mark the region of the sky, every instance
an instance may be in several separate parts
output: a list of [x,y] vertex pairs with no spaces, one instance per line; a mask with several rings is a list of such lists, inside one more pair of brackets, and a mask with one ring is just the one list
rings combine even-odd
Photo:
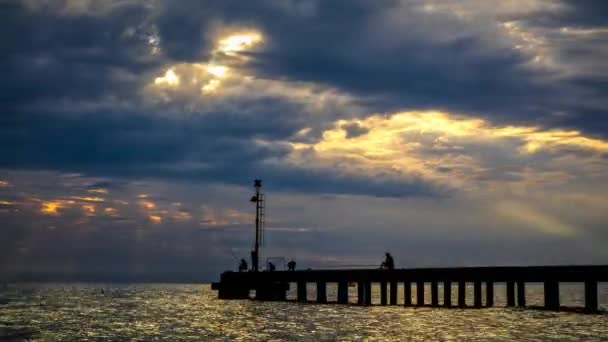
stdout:
[[583,264],[608,264],[608,2],[601,0],[418,1],[414,0],[251,0],[7,0],[0,2],[0,104],[0,278],[35,280],[214,281],[222,271],[237,268],[239,258],[248,257],[254,240],[253,178],[261,178],[268,205],[261,261],[271,257],[295,258],[298,268],[326,268],[344,265],[379,265],[385,252],[392,252],[397,267]]

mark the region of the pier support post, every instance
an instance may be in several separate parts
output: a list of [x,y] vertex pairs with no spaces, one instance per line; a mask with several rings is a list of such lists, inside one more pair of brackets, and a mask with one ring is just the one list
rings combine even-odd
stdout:
[[425,293],[424,283],[423,281],[419,281],[416,283],[417,291],[417,301],[416,306],[422,306],[425,304],[424,298],[425,300],[424,291]]
[[222,284],[223,286],[219,289],[218,294],[218,299],[249,299],[249,288],[245,287],[241,287],[237,285],[231,284]]
[[365,305],[365,283],[361,281],[359,281],[358,284],[358,299],[357,301],[359,305]]
[[297,283],[297,301],[300,302],[306,302],[307,300],[307,286],[306,282],[300,281],[298,282]]
[[451,283],[450,281],[446,281],[445,280],[443,290],[444,288],[444,296],[443,305],[446,307],[451,307]]
[[521,307],[525,307],[526,306],[525,289],[525,283],[522,281],[518,281],[517,284],[517,305]]
[[458,306],[462,308],[466,306],[466,283],[463,281],[459,281],[458,284]]
[[407,281],[404,281],[404,306],[410,306],[412,305],[411,296],[412,298],[411,287],[411,282]]
[[585,309],[590,312],[598,312],[598,287],[596,281],[589,280],[585,282]]
[[515,306],[515,289],[514,282],[510,281],[509,280],[506,284],[507,305],[509,307],[511,307]]
[[488,307],[492,307],[494,304],[494,285],[492,281],[487,281],[486,284],[486,306]]
[[434,308],[435,307],[439,306],[438,301],[438,285],[436,281],[432,281],[434,282],[431,282],[431,304]]
[[552,310],[559,310],[560,303],[559,292],[559,282],[552,280],[548,281],[545,281],[544,286],[544,290],[545,308]]
[[481,308],[482,304],[482,285],[480,281],[475,281],[474,284],[474,307],[479,308]]
[[343,281],[338,283],[338,292],[337,296],[338,304],[348,304],[348,283]]
[[286,292],[290,284],[283,282],[268,282],[259,285],[256,289],[255,300],[272,301],[282,301],[286,300]]
[[317,303],[327,303],[326,286],[326,282],[322,281],[317,281],[316,285]]
[[396,281],[391,281],[390,284],[390,297],[389,295],[390,301],[390,305],[397,305],[397,292],[398,286]]
[[387,282],[385,281],[381,281],[380,285],[381,305],[387,305]]
[[372,284],[370,281],[366,281],[365,284],[365,305],[370,306],[372,305]]

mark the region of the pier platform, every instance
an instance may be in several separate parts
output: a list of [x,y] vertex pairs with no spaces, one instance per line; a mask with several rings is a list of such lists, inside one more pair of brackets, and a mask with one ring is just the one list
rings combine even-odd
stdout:
[[[563,282],[584,284],[585,298],[585,305],[582,311],[592,313],[598,312],[598,282],[608,282],[608,265],[587,265],[585,266],[537,266],[515,267],[473,267],[451,268],[420,268],[385,270],[375,269],[306,270],[298,271],[251,272],[224,272],[221,276],[220,282],[212,284],[212,289],[217,290],[219,299],[250,299],[251,290],[256,290],[253,299],[262,300],[285,301],[290,284],[297,284],[297,302],[309,303],[307,287],[311,282],[316,288],[316,303],[327,303],[327,283],[337,283],[337,304],[349,304],[349,284],[357,284],[357,305],[372,305],[372,283],[378,283],[380,287],[380,305],[392,305],[473,308],[494,307],[494,283],[506,283],[507,306],[526,307],[525,287],[527,283],[542,283],[544,287],[544,308],[550,310],[560,310],[559,283]],[[473,285],[473,305],[466,305],[466,287],[468,283]],[[397,303],[397,291],[399,283],[403,285],[403,303]],[[452,284],[457,285],[457,302],[452,303]],[[430,285],[430,303],[425,302],[425,285]],[[443,284],[443,299],[440,305],[438,287]],[[416,294],[412,296],[412,284],[416,284]],[[481,295],[485,288],[485,296]],[[416,299],[413,304],[412,297]]]

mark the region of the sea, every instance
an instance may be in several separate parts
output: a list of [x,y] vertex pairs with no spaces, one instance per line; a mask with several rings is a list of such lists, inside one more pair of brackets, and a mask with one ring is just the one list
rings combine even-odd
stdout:
[[[505,308],[504,284],[495,284],[495,307],[480,309],[458,309],[372,305],[368,307],[354,305],[357,294],[356,287],[349,288],[351,305],[324,304],[285,302],[261,302],[253,300],[220,300],[208,284],[114,284],[92,283],[25,283],[0,285],[0,341],[608,341],[608,314],[587,314],[515,308]],[[560,284],[561,305],[580,307],[584,304],[583,287],[577,284]],[[528,284],[526,288],[527,305],[543,305],[543,287],[539,284]],[[608,284],[601,283],[598,290],[601,310],[608,311]],[[336,300],[336,286],[328,286],[328,300]],[[379,289],[375,285],[373,303],[379,303]],[[471,304],[473,288],[467,287],[467,303]],[[292,283],[288,298],[295,299],[295,287]],[[403,304],[403,288],[400,286],[398,300]],[[308,297],[314,298],[314,287],[309,287]],[[431,295],[426,287],[427,302]]]

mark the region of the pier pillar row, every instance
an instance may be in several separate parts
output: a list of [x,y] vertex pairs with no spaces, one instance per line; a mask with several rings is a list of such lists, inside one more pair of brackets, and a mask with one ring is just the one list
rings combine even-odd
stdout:
[[322,281],[317,281],[316,285],[317,303],[327,303],[326,286],[326,282]]
[[512,307],[515,306],[515,289],[514,282],[510,281],[509,280],[506,284],[506,288],[507,304],[508,307]]
[[404,281],[404,306],[410,306],[412,305],[411,296],[412,298],[411,287],[411,282],[407,281]]
[[444,284],[443,288],[444,290],[444,296],[443,305],[446,307],[450,307],[452,306],[451,301],[452,297],[451,294],[451,282],[449,281],[445,281]]
[[343,281],[338,283],[338,295],[337,293],[338,304],[348,304],[348,282]]
[[525,287],[525,283],[522,281],[518,281],[517,284],[517,305],[521,307],[525,307],[526,306]]
[[306,302],[307,300],[307,289],[306,282],[302,281],[298,281],[297,284],[297,301],[300,302]]
[[479,308],[481,308],[482,304],[482,285],[480,281],[475,281],[474,284],[474,307]]
[[552,310],[559,310],[560,303],[559,292],[559,282],[552,280],[544,282],[544,290],[545,308]]
[[381,305],[387,305],[387,282],[385,281],[381,281],[380,285]]
[[589,280],[585,282],[585,309],[590,312],[598,312],[598,286],[596,281]]
[[424,283],[423,281],[419,281],[416,283],[417,293],[417,299],[416,306],[424,306],[425,302],[424,290]]
[[434,282],[431,282],[431,304],[434,308],[435,307],[439,306],[438,301],[438,284],[436,281],[432,281]]
[[390,284],[390,295],[389,297],[390,301],[390,305],[397,305],[397,293],[398,285],[396,281],[391,281]]
[[486,306],[489,307],[493,307],[494,303],[494,285],[492,281],[487,281],[486,284]]
[[458,284],[458,306],[462,308],[466,306],[466,283],[463,281],[459,281]]

